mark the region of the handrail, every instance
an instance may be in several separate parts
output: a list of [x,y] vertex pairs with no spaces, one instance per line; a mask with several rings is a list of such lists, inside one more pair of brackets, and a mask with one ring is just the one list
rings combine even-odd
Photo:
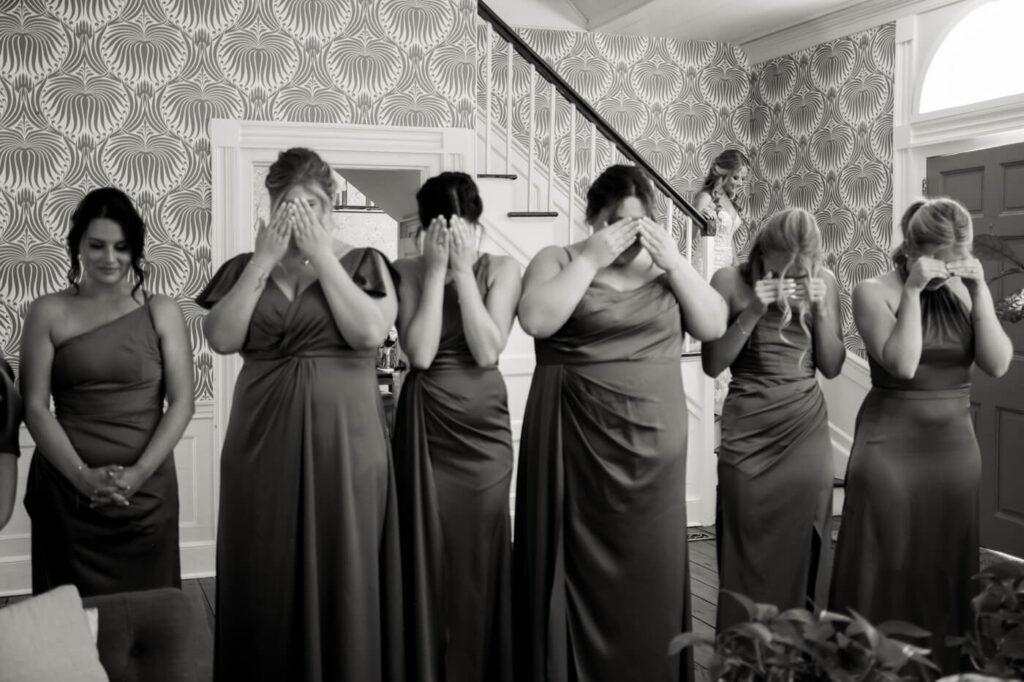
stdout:
[[675,206],[691,217],[704,235],[709,236],[707,220],[662,177],[594,108],[510,27],[482,0],[478,0],[478,13],[482,18],[493,26],[494,30],[512,46],[515,51],[534,67],[545,80],[552,85],[570,102],[608,139],[618,148],[621,154],[645,171],[655,186],[671,200]]

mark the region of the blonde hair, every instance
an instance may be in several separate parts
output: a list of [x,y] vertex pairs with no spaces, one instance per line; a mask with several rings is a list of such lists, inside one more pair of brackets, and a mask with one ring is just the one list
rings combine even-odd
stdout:
[[[763,259],[768,254],[782,253],[791,255],[782,273],[777,273],[779,279],[784,279],[789,271],[794,268],[804,270],[809,277],[817,277],[821,269],[824,257],[820,233],[815,217],[805,209],[791,208],[775,213],[756,234],[747,261],[740,266],[740,273],[751,287],[765,275]],[[793,312],[788,300],[784,299],[779,302],[784,314],[779,327],[779,336],[786,343],[793,345],[783,332],[793,318]],[[798,306],[798,318],[801,328],[810,336],[808,321],[810,314],[810,303],[803,299]]]
[[909,206],[901,218],[901,230],[904,242],[894,251],[893,260],[898,266],[905,267],[908,258],[919,254],[922,248],[929,245],[946,246],[962,245],[970,249],[973,239],[973,224],[967,209],[959,202],[946,196],[932,199],[916,201]]

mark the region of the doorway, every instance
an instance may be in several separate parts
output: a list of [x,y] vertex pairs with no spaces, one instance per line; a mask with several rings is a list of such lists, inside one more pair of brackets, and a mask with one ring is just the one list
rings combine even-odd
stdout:
[[[972,412],[983,461],[982,483],[980,500],[981,546],[1024,558],[1024,460],[1021,456],[1021,441],[1024,437],[1024,324],[1002,322],[1013,343],[1014,353],[1010,369],[1001,379],[995,379],[978,370],[974,372],[971,396]],[[1014,144],[946,156],[934,156],[927,159],[927,195],[932,196],[949,196],[963,203],[971,213],[975,235],[989,234],[998,237],[1016,253],[1019,260],[1024,260],[1024,144]],[[1024,287],[1024,273],[1012,274],[991,282],[996,275],[1014,269],[1006,261],[982,257],[993,298],[997,302]]]

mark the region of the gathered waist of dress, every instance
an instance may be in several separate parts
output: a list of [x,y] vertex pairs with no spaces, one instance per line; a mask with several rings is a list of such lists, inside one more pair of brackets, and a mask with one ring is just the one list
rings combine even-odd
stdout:
[[731,377],[729,387],[730,393],[749,391],[760,392],[765,390],[782,389],[797,392],[806,392],[820,390],[820,386],[815,375],[797,377],[759,373],[734,373]]
[[681,363],[681,356],[658,356],[627,358],[597,358],[584,355],[554,351],[538,351],[536,355],[536,364],[542,366],[588,366],[612,364],[652,365],[677,366]]
[[162,414],[164,403],[164,395],[158,386],[148,382],[142,385],[131,387],[113,386],[99,386],[89,389],[78,387],[64,391],[53,390],[55,412],[58,418],[71,417],[82,417],[97,418],[101,420],[143,417]]
[[902,399],[921,400],[959,400],[970,399],[971,385],[947,388],[941,388],[899,389],[873,385],[870,392],[881,397]]
[[428,369],[419,369],[413,368],[410,373],[421,372],[450,371],[452,370],[486,372],[497,372],[498,368],[497,364],[488,366],[479,366],[472,357],[456,356],[449,357],[436,357]]
[[317,349],[305,349],[287,352],[283,352],[278,349],[242,352],[242,358],[245,363],[279,362],[291,360],[308,360],[331,359],[343,361],[350,361],[354,364],[362,364],[368,362],[373,366],[376,361],[376,349],[363,349],[359,350],[336,348],[319,348]]

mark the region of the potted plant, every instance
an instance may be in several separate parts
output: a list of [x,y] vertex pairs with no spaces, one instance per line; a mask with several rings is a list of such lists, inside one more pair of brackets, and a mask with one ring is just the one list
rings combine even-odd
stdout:
[[669,646],[669,655],[674,655],[689,647],[706,646],[714,651],[710,666],[711,679],[725,682],[806,682],[822,680],[883,682],[916,679],[939,669],[927,658],[928,650],[903,639],[919,640],[928,636],[927,632],[908,623],[889,622],[876,627],[854,611],[848,616],[823,610],[816,613],[803,609],[781,611],[773,605],[756,603],[743,595],[723,590],[722,594],[737,600],[746,610],[749,620],[729,627],[713,638],[691,632],[675,636]]
[[982,571],[978,576],[982,586],[981,592],[971,601],[974,614],[973,628],[965,637],[948,639],[948,644],[961,646],[963,652],[969,656],[976,670],[985,675],[994,676],[998,679],[1024,679],[1024,566],[1015,562],[1000,562]]

